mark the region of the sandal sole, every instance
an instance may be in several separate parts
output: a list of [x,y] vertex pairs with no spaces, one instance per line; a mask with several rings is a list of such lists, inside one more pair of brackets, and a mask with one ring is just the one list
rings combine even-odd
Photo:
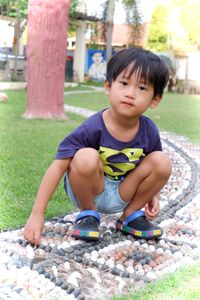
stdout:
[[75,229],[75,231],[74,229],[71,235],[72,237],[84,240],[99,240],[101,237],[99,232],[98,231],[94,231],[82,230]]
[[121,223],[117,222],[116,224],[116,228],[119,232],[120,231],[125,234],[131,235],[137,238],[146,239],[148,239],[159,238],[163,233],[162,229],[149,230],[145,231],[137,230],[133,228],[126,225],[127,226],[123,226]]

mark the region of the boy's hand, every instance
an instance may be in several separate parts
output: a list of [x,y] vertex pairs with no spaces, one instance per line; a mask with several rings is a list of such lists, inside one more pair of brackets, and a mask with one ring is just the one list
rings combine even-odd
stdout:
[[31,243],[31,244],[38,245],[40,244],[41,236],[44,226],[44,218],[43,214],[36,213],[32,212],[25,226],[23,234],[25,239]]
[[145,214],[147,218],[152,219],[153,219],[158,216],[158,215],[160,211],[160,206],[159,197],[157,194],[150,202],[145,205]]

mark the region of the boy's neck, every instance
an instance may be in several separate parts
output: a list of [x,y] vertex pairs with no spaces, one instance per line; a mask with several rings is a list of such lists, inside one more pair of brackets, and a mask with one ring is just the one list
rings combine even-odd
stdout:
[[114,137],[122,141],[128,141],[134,138],[137,133],[139,129],[140,122],[139,117],[131,118],[124,118],[117,115],[109,108],[103,112],[103,117],[105,125],[110,134]]

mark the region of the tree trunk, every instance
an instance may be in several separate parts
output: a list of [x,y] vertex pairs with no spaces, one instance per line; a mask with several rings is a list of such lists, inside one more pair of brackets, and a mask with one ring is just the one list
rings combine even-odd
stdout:
[[107,19],[107,23],[106,40],[106,58],[107,62],[108,62],[112,55],[112,42],[113,24],[113,20],[115,8],[115,1],[113,0],[109,0],[108,2]]
[[28,33],[27,56],[27,106],[24,115],[25,118],[66,118],[64,111],[64,80],[65,72],[66,50],[68,15],[70,3],[70,0],[29,0],[28,21]]
[[14,72],[12,76],[11,77],[12,80],[17,80],[17,71],[18,63],[19,47],[20,31],[20,20],[18,14],[17,16],[14,29],[14,53],[15,57],[14,64]]

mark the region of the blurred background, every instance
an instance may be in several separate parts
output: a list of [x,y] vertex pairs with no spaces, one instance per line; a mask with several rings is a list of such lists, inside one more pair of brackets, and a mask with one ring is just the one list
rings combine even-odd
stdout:
[[[75,0],[71,0],[66,45],[66,57],[65,80],[71,82],[103,81],[105,77],[106,67],[106,62],[111,56],[115,52],[125,48],[137,46],[152,50],[162,58],[168,66],[170,71],[170,78],[168,86],[168,91],[172,92],[196,94],[200,94],[200,82],[198,73],[200,68],[200,2],[196,0],[89,0],[80,1]],[[0,0],[0,81],[26,81],[26,66],[27,28],[28,0],[20,0],[16,1],[8,0]]]

